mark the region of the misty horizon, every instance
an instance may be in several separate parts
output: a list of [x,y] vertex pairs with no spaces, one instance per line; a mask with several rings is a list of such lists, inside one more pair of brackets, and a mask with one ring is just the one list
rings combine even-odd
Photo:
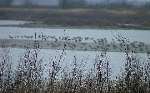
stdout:
[[[103,4],[121,4],[125,3],[123,4],[134,5],[138,5],[136,6],[144,5],[148,3],[150,3],[150,0],[85,0],[86,4],[90,5]],[[45,6],[49,5],[54,6],[58,6],[59,5],[59,1],[61,0],[31,0],[32,4],[39,5],[47,5]],[[13,0],[13,3],[11,4],[16,5],[20,5],[25,4],[23,3],[27,0]]]

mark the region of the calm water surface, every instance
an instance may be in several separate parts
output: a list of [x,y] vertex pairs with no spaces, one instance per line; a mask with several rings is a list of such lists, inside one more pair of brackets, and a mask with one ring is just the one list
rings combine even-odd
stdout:
[[[34,35],[34,33],[41,34],[41,33],[47,35],[59,37],[60,36],[67,36],[74,37],[78,36],[85,37],[90,37],[95,39],[100,38],[107,38],[109,42],[110,41],[115,37],[113,36],[121,35],[128,38],[131,41],[139,41],[147,43],[145,44],[150,44],[150,31],[146,30],[125,30],[115,29],[117,30],[111,29],[89,29],[70,29],[60,28],[56,29],[52,28],[29,28],[23,27],[25,28],[19,27],[2,27],[1,25],[0,30],[0,39],[8,39],[9,37],[9,35]],[[91,68],[91,67],[95,60],[95,56],[100,53],[99,52],[91,51],[68,51],[67,49],[65,59],[63,65],[70,65],[74,56],[76,56],[79,62],[81,62],[83,58],[87,63],[88,64],[86,68],[87,69]],[[114,77],[119,73],[121,69],[124,64],[125,57],[124,53],[114,52],[113,53],[109,52],[108,55],[110,62],[111,60],[111,64],[112,72]],[[40,55],[41,53],[41,57],[43,57],[45,61],[43,62],[48,62],[48,61],[51,56],[56,56],[60,54],[58,53],[62,51],[60,50],[59,52],[55,50],[47,49],[49,50],[43,49],[42,48]],[[14,63],[16,63],[20,56],[23,54],[24,50],[25,49],[18,49],[14,48],[9,50],[11,50],[12,59]],[[147,54],[139,54],[137,55],[142,56],[141,60],[142,58],[144,61],[144,56]],[[66,31],[63,30],[65,29]]]

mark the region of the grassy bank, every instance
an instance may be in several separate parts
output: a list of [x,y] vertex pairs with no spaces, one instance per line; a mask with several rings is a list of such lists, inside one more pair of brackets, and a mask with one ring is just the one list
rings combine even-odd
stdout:
[[0,8],[0,19],[6,20],[21,20],[34,21],[35,23],[31,25],[34,26],[54,26],[73,27],[96,27],[105,28],[109,27],[114,28],[130,28],[145,29],[149,29],[150,25],[150,20],[149,15],[150,17],[150,11],[145,9],[107,9],[103,8],[99,9],[58,9],[40,8]]

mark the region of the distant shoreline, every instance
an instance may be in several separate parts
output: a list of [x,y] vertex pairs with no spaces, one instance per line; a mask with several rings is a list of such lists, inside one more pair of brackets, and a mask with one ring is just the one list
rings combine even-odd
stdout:
[[150,29],[150,27],[123,27],[109,26],[97,27],[99,26],[68,26],[54,25],[39,24],[41,25],[38,24],[38,25],[30,23],[28,24],[14,25],[0,25],[0,27],[20,27],[25,28],[23,27],[28,28],[45,28],[56,29],[60,28],[61,29],[106,29],[110,30],[114,29],[113,30],[115,29],[120,30],[118,29],[123,30],[145,30],[149,31]]
[[[0,39],[0,48],[24,48],[24,49],[28,48],[35,49],[33,48],[46,49],[55,49],[64,50],[62,49],[69,50],[86,51],[107,51],[105,50],[106,48],[108,52],[122,52],[126,51],[124,46],[120,46],[120,44],[118,43],[107,43],[103,45],[103,43],[99,43],[89,42],[91,43],[83,42],[67,41],[62,41],[64,40],[60,41],[59,40],[57,41],[41,40],[32,40],[10,39]],[[129,46],[130,47],[128,51],[130,52],[143,53],[150,52],[150,45],[148,44],[143,43],[139,43],[138,45],[135,43],[130,43]]]
[[[150,30],[150,20],[149,15],[150,17],[150,11],[148,10],[142,10],[134,9],[136,10],[122,9],[46,9],[48,8],[40,9],[36,8],[32,9],[12,8],[0,8],[0,20],[18,20],[29,21],[33,21],[33,23],[29,24],[18,25],[20,26],[18,27],[40,27],[44,28],[55,27],[76,28],[80,28],[80,29],[84,28],[101,29],[135,29],[146,30]],[[3,25],[6,26],[17,26],[15,25]]]

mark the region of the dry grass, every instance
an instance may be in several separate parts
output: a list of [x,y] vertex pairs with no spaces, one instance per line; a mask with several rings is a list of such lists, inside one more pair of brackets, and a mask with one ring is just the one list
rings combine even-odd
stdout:
[[[107,26],[116,27],[126,27],[125,23],[126,24],[133,24],[131,27],[134,25],[140,26],[143,27],[150,27],[149,22],[150,24],[150,20],[149,16],[150,16],[149,10],[139,9],[107,9],[103,8],[95,9],[84,9],[80,8],[76,9],[61,9],[55,8],[57,9],[47,8],[0,8],[0,19],[1,19],[21,20],[38,21],[48,25],[52,25],[71,26],[82,26],[103,27]],[[137,27],[135,28],[140,28],[141,27]],[[136,27],[132,27],[134,28]]]

